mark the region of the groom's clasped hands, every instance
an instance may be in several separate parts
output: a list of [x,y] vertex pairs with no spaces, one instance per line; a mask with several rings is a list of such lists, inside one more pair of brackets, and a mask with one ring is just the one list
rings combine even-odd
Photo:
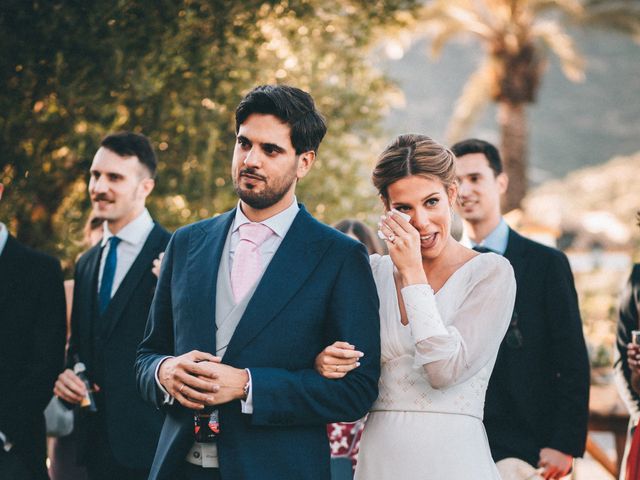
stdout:
[[237,399],[244,399],[244,387],[249,379],[248,373],[243,369],[238,369],[221,363],[221,358],[205,352],[195,350],[176,357],[169,357],[162,362],[158,371],[158,379],[167,392],[187,409],[200,410],[206,406],[222,404]]

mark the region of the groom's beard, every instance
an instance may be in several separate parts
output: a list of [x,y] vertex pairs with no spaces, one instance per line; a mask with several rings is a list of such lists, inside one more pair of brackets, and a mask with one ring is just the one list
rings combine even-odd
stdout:
[[[257,210],[266,209],[279,202],[285,196],[297,179],[296,175],[297,165],[294,165],[294,168],[281,177],[273,179],[269,179],[263,175],[256,173],[255,168],[243,168],[233,182],[235,192],[242,201],[251,207]],[[259,178],[263,185],[262,189],[258,186],[250,185],[243,188],[241,185],[241,177],[245,174],[255,178]]]

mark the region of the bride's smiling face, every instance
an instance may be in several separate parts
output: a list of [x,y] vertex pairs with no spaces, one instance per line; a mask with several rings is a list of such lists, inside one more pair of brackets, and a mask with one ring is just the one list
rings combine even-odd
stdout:
[[428,177],[413,175],[396,181],[388,186],[387,193],[386,206],[407,214],[411,217],[410,223],[420,234],[421,253],[423,258],[433,259],[439,256],[447,243],[449,238],[452,220],[452,205],[457,193],[455,185],[451,186],[447,189],[439,179]]

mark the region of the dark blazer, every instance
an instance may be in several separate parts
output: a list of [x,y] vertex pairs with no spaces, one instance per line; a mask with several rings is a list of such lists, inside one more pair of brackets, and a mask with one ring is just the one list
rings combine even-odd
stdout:
[[[302,207],[265,272],[227,348],[222,362],[238,368],[250,368],[252,380],[253,415],[242,414],[240,400],[219,406],[221,432],[218,442],[220,472],[223,479],[328,479],[330,454],[325,424],[335,421],[355,420],[363,416],[376,398],[380,364],[379,303],[365,248],[360,244],[312,218]],[[161,401],[154,373],[159,362],[165,355],[180,355],[195,349],[215,353],[215,306],[217,273],[223,247],[235,215],[234,211],[179,229],[173,236],[166,253],[144,340],[140,346],[136,363],[138,386],[145,399],[159,406]],[[177,404],[169,407],[149,479],[173,479],[193,442],[192,412]],[[327,380],[314,371],[314,359],[323,348],[336,340],[350,341],[365,353],[360,367],[339,380]]]
[[574,282],[567,258],[563,253],[530,240],[510,229],[505,257],[511,262],[516,276],[517,292],[514,313],[517,317],[517,326],[522,336],[522,347],[512,348],[507,343],[514,330],[513,324],[502,343],[486,396],[484,420],[494,460],[510,457],[520,458],[533,465],[538,464],[540,448],[549,447],[577,457],[584,453],[587,431],[589,387],[589,365]]
[[[72,334],[70,340],[68,356],[68,368],[72,368],[75,355],[86,365],[90,380],[101,387],[99,407],[105,418],[109,444],[116,459],[121,465],[132,468],[150,468],[163,419],[163,414],[142,401],[136,389],[134,367],[136,349],[143,336],[145,326],[156,285],[156,277],[151,271],[153,260],[164,251],[170,237],[168,232],[156,224],[147,239],[141,251],[123,280],[102,317],[97,314],[97,281],[102,249],[100,245],[95,246],[82,255],[76,264],[72,317]],[[92,447],[91,436],[96,432],[88,431],[90,425],[83,416],[79,416],[77,428],[80,461]]]
[[[0,429],[14,445],[12,451],[30,468],[37,472],[39,478],[46,478],[46,444],[43,411],[53,394],[53,385],[63,363],[66,329],[66,312],[62,273],[58,260],[25,247],[10,235],[0,258]],[[1,469],[0,477],[5,478]]]
[[616,344],[618,352],[618,359],[615,365],[616,370],[624,376],[624,382],[618,382],[618,386],[624,389],[620,392],[630,412],[632,423],[634,426],[640,413],[640,395],[630,387],[631,373],[627,358],[627,344],[632,342],[631,331],[640,329],[640,321],[638,309],[640,306],[640,264],[634,264],[631,274],[620,296],[619,313],[617,325],[617,339]]

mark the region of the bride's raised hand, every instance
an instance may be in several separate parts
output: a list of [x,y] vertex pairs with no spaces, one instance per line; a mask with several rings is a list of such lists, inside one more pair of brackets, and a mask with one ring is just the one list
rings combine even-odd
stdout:
[[364,355],[363,352],[356,350],[354,346],[346,342],[336,341],[318,354],[315,360],[315,368],[318,373],[326,378],[333,379],[338,379],[344,377],[350,371],[360,366],[359,359]]
[[391,258],[401,277],[404,285],[420,283],[427,283],[427,281],[422,264],[422,260],[420,246],[420,234],[410,223],[393,210],[389,210],[381,219],[379,227],[385,237],[385,241]]

